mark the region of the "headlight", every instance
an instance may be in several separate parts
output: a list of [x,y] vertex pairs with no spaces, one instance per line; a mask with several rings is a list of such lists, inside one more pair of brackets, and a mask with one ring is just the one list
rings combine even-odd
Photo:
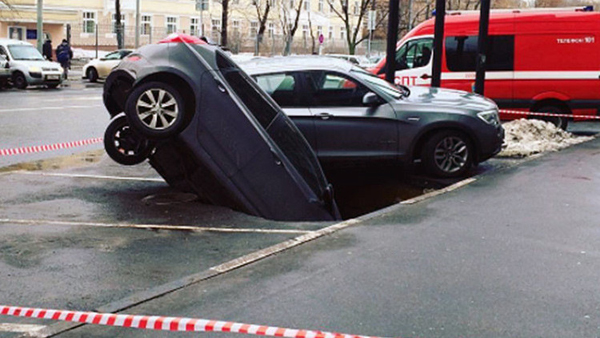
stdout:
[[477,116],[487,123],[496,126],[500,124],[499,118],[497,110],[489,110],[491,111],[486,111],[478,113]]
[[38,67],[29,67],[29,72],[32,73],[41,73],[41,69]]

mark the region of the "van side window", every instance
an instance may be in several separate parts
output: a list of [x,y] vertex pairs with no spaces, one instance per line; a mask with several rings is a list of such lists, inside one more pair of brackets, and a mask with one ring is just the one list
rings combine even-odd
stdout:
[[[447,37],[445,42],[446,60],[448,69],[455,72],[476,71],[477,49],[478,36],[454,36],[452,37]],[[488,39],[488,45],[486,59],[486,70],[493,71],[512,71],[514,68],[514,35],[491,35]]]
[[416,68],[425,66],[429,64],[432,54],[433,39],[429,38],[419,39],[410,41],[404,44],[396,53],[396,70],[400,70]]

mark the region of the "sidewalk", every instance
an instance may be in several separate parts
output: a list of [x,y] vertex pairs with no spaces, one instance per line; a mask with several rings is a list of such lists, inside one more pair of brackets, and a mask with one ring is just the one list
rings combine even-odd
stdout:
[[[600,153],[600,140],[596,139],[557,153],[548,154],[513,167],[486,175],[459,189],[417,203],[398,205],[362,219],[359,224],[249,266],[130,309],[136,313],[216,318],[280,326],[392,337],[596,337],[600,334]],[[147,336],[147,331],[126,331],[95,326],[78,329],[73,334],[138,337]]]

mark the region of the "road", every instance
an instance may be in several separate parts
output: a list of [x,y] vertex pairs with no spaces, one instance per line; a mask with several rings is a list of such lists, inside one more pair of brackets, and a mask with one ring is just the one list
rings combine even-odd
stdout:
[[[73,87],[66,87],[54,90],[33,87],[23,91],[12,89],[0,91],[0,133],[2,137],[0,144],[0,149],[14,149],[24,147],[40,146],[79,141],[103,136],[105,128],[109,121],[109,116],[102,103],[102,84],[94,84],[84,85],[74,80]],[[103,149],[102,145],[98,143],[90,146],[65,149],[49,152],[41,152],[15,156],[0,156],[0,167],[25,162],[72,154],[84,151]]]

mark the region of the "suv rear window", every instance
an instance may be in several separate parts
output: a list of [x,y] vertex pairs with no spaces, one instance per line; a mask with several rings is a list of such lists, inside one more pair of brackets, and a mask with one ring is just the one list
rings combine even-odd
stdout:
[[[453,36],[446,38],[445,42],[446,60],[448,69],[455,72],[476,71],[477,49],[477,44],[478,36]],[[486,59],[486,70],[493,71],[512,71],[514,68],[514,35],[489,35],[488,40]]]

